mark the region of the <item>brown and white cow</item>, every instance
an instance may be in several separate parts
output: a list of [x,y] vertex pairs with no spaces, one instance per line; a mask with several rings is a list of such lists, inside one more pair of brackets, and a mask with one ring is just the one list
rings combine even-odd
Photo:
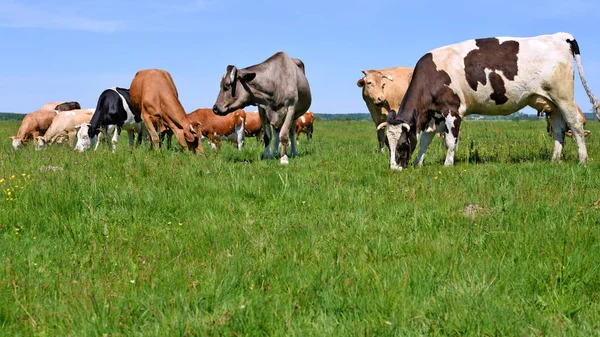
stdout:
[[26,115],[23,120],[16,136],[11,136],[13,148],[16,150],[23,144],[27,143],[31,139],[36,140],[38,136],[42,136],[50,126],[56,115],[62,111],[66,111],[76,109],[80,109],[79,103],[75,102],[52,102],[44,104],[40,110],[37,110]]
[[190,121],[183,108],[178,98],[178,93],[172,78],[169,73],[163,70],[153,69],[145,69],[137,72],[130,86],[130,96],[131,106],[135,114],[141,117],[151,138],[154,148],[159,150],[160,144],[160,140],[157,131],[162,132],[168,129],[172,130],[180,145],[184,148],[198,153],[202,153],[203,149],[200,139],[200,128],[198,124]]
[[384,153],[384,144],[387,145],[385,131],[383,128],[377,128],[380,124],[385,122],[389,111],[391,110],[398,111],[403,98],[410,83],[413,73],[413,68],[398,67],[387,68],[376,70],[362,70],[364,77],[357,81],[357,86],[362,88],[362,95],[375,125],[378,139],[380,153]]
[[571,128],[578,150],[579,161],[584,164],[588,159],[581,116],[574,99],[574,68],[576,64],[585,90],[593,105],[596,115],[600,119],[600,104],[588,88],[583,72],[578,44],[572,35],[566,32],[527,38],[502,37],[471,40],[433,50],[425,54],[416,64],[412,80],[398,112],[389,112],[387,119],[387,134],[391,149],[390,168],[400,170],[407,167],[409,159],[415,147],[417,133],[422,131],[420,138],[420,149],[414,163],[422,166],[425,153],[435,132],[446,132],[447,149],[445,166],[453,166],[461,122],[464,117],[471,114],[492,115],[508,115],[528,106],[535,108],[542,103],[550,106],[555,113],[549,114],[554,133],[555,143],[552,160],[556,162],[561,160],[565,134],[567,126]]
[[68,137],[71,148],[75,147],[77,131],[78,131],[82,124],[89,124],[95,109],[79,109],[77,110],[73,110],[62,112],[56,115],[44,136],[38,136],[36,150],[39,150],[46,146],[51,145],[61,137]]
[[[540,105],[535,107],[538,109],[537,114],[539,118],[543,114],[545,114],[545,118],[547,123],[547,129],[548,135],[552,137],[554,133],[550,119],[550,115],[554,112],[552,108],[548,105],[543,102],[540,102]],[[585,126],[587,120],[582,110],[577,105],[577,109],[581,117],[583,126]],[[567,137],[572,137],[572,132],[569,128],[564,135],[569,136]],[[584,130],[584,136],[586,137],[592,132],[588,130]]]
[[262,125],[258,111],[254,111],[250,112],[246,112],[246,118],[244,126],[245,137],[257,137],[258,140],[262,134]]
[[200,108],[187,115],[191,122],[199,122],[202,126],[201,128],[202,136],[208,138],[210,144],[213,149],[220,149],[221,145],[221,140],[229,140],[237,145],[238,150],[241,150],[244,142],[244,126],[246,117],[246,113],[241,109],[237,110],[230,114],[225,116],[216,115],[211,109],[204,109]]
[[315,118],[314,114],[312,112],[308,111],[297,120],[296,141],[298,142],[300,135],[301,132],[306,133],[307,137],[307,143],[309,143],[312,138],[313,131],[314,127],[313,126]]
[[292,58],[283,52],[277,52],[262,63],[238,70],[235,66],[229,65],[220,82],[220,91],[212,110],[219,115],[225,115],[249,105],[255,105],[259,107],[259,113],[263,127],[265,143],[263,158],[267,159],[272,158],[270,146],[271,132],[269,125],[273,126],[275,137],[273,152],[276,157],[280,140],[283,148],[280,164],[285,165],[289,163],[286,149],[291,138],[291,157],[296,157],[295,130],[295,121],[309,109],[312,100],[309,84],[305,74],[304,64],[300,59]]

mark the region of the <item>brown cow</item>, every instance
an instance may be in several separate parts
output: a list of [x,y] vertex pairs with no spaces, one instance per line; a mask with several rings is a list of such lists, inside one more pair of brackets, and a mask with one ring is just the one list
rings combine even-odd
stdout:
[[313,130],[313,126],[315,118],[314,114],[312,112],[308,111],[297,120],[297,124],[296,139],[298,142],[300,135],[301,131],[302,132],[306,133],[307,137],[307,143],[309,143],[312,138]]
[[221,140],[225,139],[231,141],[237,145],[238,150],[241,150],[244,142],[244,126],[246,117],[246,113],[241,108],[228,115],[224,116],[217,115],[210,109],[204,109],[200,108],[187,115],[190,121],[200,123],[201,125],[202,136],[208,138],[212,148],[215,149],[220,149],[221,145]]
[[246,112],[246,118],[244,128],[245,133],[245,137],[257,137],[258,140],[262,133],[262,126],[258,110],[252,112]]
[[[547,125],[547,132],[551,138],[554,133],[553,128],[551,122],[551,114],[556,110],[548,104],[543,100],[537,100],[535,107],[536,108],[538,117],[540,117],[545,114]],[[587,121],[587,120],[582,110],[577,105],[577,109],[581,118],[584,127]],[[572,132],[570,128],[566,131],[565,135],[572,138]],[[586,137],[592,132],[588,130],[584,130],[584,137]]]
[[[376,70],[362,70],[364,77],[357,81],[357,85],[362,88],[362,95],[376,127],[385,122],[388,112],[391,110],[398,111],[403,98],[410,83],[413,73],[413,68],[399,67],[387,68]],[[379,144],[379,152],[384,153],[384,144],[387,144],[385,130],[382,128],[376,130]]]
[[[38,136],[43,136],[50,126],[55,116],[61,111],[68,111],[72,105],[64,102],[51,102],[43,105],[41,109],[30,113],[25,116],[18,131],[17,136],[11,136],[13,148],[17,149],[22,145],[27,143],[31,139],[37,139]],[[71,103],[75,103],[79,106],[78,102],[68,102]]]
[[198,124],[190,122],[178,98],[178,93],[172,78],[169,73],[163,70],[153,69],[145,69],[137,72],[130,86],[130,95],[131,105],[134,113],[141,117],[148,131],[155,149],[159,149],[159,136],[156,129],[160,132],[164,131],[168,128],[172,130],[181,146],[185,149],[191,150],[197,153],[203,153],[203,148],[200,139],[200,128]]

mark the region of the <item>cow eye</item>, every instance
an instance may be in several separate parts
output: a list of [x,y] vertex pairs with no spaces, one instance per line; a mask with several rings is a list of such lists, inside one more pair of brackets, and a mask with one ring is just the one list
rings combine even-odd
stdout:
[[368,85],[372,85],[372,82],[370,81],[367,82]]

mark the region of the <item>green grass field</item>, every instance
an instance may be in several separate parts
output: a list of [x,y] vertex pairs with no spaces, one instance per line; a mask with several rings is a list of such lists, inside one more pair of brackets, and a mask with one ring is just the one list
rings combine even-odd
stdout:
[[455,167],[443,168],[444,154],[438,138],[431,144],[424,168],[390,172],[387,155],[377,155],[374,125],[368,122],[319,122],[312,143],[307,145],[303,134],[297,158],[284,168],[276,160],[260,161],[261,146],[252,138],[241,153],[226,143],[218,154],[205,145],[206,157],[175,151],[149,151],[145,147],[130,153],[124,133],[116,155],[107,150],[79,154],[58,145],[37,153],[32,146],[17,152],[12,150],[8,136],[17,132],[18,122],[0,122],[0,336],[203,336],[207,335],[290,336],[397,336],[430,335],[473,336],[600,336],[600,123],[591,119],[586,127],[593,132],[586,140],[591,163],[579,166],[573,140],[566,141],[564,162],[550,164],[553,141],[545,133],[545,122],[492,122],[470,121],[464,123]]

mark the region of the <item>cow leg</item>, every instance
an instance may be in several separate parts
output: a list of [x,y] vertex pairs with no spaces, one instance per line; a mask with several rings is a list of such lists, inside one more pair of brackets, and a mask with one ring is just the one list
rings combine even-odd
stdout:
[[451,166],[454,164],[454,160],[455,152],[458,146],[458,141],[461,122],[461,118],[459,114],[455,112],[451,112],[447,114],[445,121],[448,131],[446,135],[446,139],[447,151],[444,166]]
[[[273,136],[274,140],[273,149],[273,157],[276,158],[280,156],[279,153],[280,139],[280,135],[281,129],[276,129],[278,128],[273,127]],[[284,154],[285,154],[285,152],[281,152]]]
[[244,120],[242,117],[242,121],[239,125],[235,127],[235,133],[236,137],[237,145],[238,150],[241,151],[243,146],[245,137],[244,128]]
[[71,130],[73,131],[69,131],[67,135],[69,139],[69,144],[71,149],[74,149],[76,144],[77,138],[77,130]]
[[[295,127],[296,123],[295,114],[295,107],[290,105],[287,109],[287,113],[279,136],[282,144],[282,155],[280,160],[280,164],[285,165],[289,163],[287,152],[288,141],[290,140],[290,130]],[[295,151],[295,143],[292,150]],[[295,153],[291,153],[292,156],[295,156]],[[292,135],[293,135],[294,131],[291,131]]]
[[111,142],[112,148],[112,152],[115,153],[116,151],[116,145],[118,141],[119,135],[121,130],[120,129],[117,125],[116,127],[115,125]]
[[259,107],[259,114],[262,126],[264,143],[264,147],[263,158],[264,160],[273,158],[272,157],[270,147],[271,140],[272,136],[272,131],[266,115],[266,111],[261,107]]
[[152,142],[152,146],[155,150],[159,150],[160,148],[160,140],[156,130],[148,113],[142,113],[142,117],[144,124],[146,127],[147,131],[150,136]]
[[292,134],[290,135],[291,143],[291,155],[290,153],[291,158],[295,158],[297,154],[296,151],[296,138],[295,136],[296,130],[295,128],[291,128]]
[[130,149],[133,150],[135,141],[135,131],[132,129],[128,129],[127,131],[129,142]]
[[585,163],[589,161],[589,159],[585,143],[585,136],[583,126],[583,122],[582,118],[577,109],[577,107],[574,102],[572,104],[562,103],[557,105],[560,111],[563,116],[565,121],[572,133],[572,136],[576,143],[578,148],[578,157],[580,163]]
[[313,130],[313,126],[312,124],[308,127],[307,134],[307,143],[310,143],[311,138],[312,139]]
[[390,169],[402,171],[402,166],[397,165],[397,146],[400,139],[401,133],[403,132],[402,125],[388,125],[385,130],[389,144],[390,152]]
[[382,130],[377,130],[377,135],[379,148],[378,152],[380,153],[384,153],[385,147],[386,136],[386,132],[385,128],[380,129]]
[[431,130],[431,131],[427,130],[422,132],[421,133],[418,143],[419,143],[419,151],[417,156],[414,161],[414,165],[417,166],[422,167],[423,165],[424,159],[427,149],[431,143],[435,136],[435,131]]

